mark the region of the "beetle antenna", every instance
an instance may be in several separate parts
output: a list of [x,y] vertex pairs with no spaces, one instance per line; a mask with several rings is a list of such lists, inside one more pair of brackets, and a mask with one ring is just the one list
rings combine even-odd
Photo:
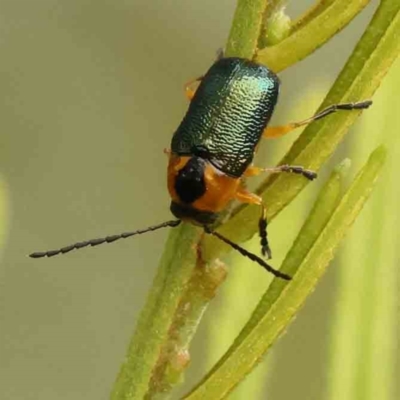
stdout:
[[268,264],[262,259],[256,255],[246,250],[237,244],[228,239],[217,232],[212,230],[207,227],[204,227],[206,233],[214,236],[230,246],[244,256],[248,258],[257,263],[269,272],[275,276],[281,278],[285,280],[291,280],[292,278],[288,275],[284,273],[277,270]]
[[75,249],[78,250],[85,247],[90,246],[96,246],[105,243],[111,243],[120,239],[124,239],[136,235],[138,235],[157,230],[162,228],[169,227],[174,227],[178,226],[182,222],[179,220],[172,220],[166,222],[143,229],[129,232],[122,233],[117,235],[108,236],[103,238],[93,239],[86,241],[76,243],[56,250],[52,250],[43,252],[35,252],[29,255],[29,257],[34,258],[50,257],[58,255],[67,253]]

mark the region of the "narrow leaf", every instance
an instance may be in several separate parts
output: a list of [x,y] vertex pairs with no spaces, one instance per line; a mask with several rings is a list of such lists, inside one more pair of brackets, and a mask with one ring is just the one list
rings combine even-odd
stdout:
[[307,23],[301,22],[289,36],[278,44],[273,46],[268,47],[258,52],[257,61],[266,65],[276,72],[280,71],[301,60],[306,57],[333,37],[336,33],[342,29],[371,1],[369,0],[354,1],[342,0],[336,0],[327,5],[324,4],[314,9],[313,13],[304,17]]

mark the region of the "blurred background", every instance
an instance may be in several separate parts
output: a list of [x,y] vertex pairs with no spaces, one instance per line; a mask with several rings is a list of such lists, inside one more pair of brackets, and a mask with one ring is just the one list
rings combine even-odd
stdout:
[[[144,227],[170,219],[166,179],[167,159],[163,152],[187,107],[182,84],[206,71],[215,58],[216,50],[226,42],[236,1],[96,0],[0,0],[0,111],[1,115],[0,160],[0,400],[45,399],[73,400],[107,399],[125,352],[138,315],[152,281],[168,231],[162,231],[130,240],[49,259],[33,260],[26,257],[30,252],[56,248],[73,242]],[[396,62],[374,99],[374,106],[364,113],[330,162],[323,169],[318,183],[310,185],[271,225],[270,236],[274,252],[274,265],[279,266],[302,224],[311,200],[334,166],[347,157],[352,158],[352,175],[364,164],[372,150],[383,141],[391,151],[384,175],[372,198],[343,245],[341,252],[293,324],[252,375],[231,395],[233,399],[289,399],[399,399],[400,393],[398,378],[400,369],[398,341],[399,301],[399,194],[398,172],[400,155],[398,89],[400,82],[400,62]],[[193,345],[192,360],[183,391],[187,390],[223,354],[268,285],[270,277],[254,265],[235,261],[239,266],[232,270],[202,323]],[[303,119],[312,115],[342,67],[375,10],[375,0],[352,24],[316,53],[280,74],[283,84],[274,124]],[[296,139],[297,133],[278,141],[265,143],[259,153],[258,166],[273,166]],[[314,2],[303,0],[289,3],[288,13],[295,17]],[[378,372],[369,368],[373,357],[380,357]],[[356,347],[358,358],[348,357]]]

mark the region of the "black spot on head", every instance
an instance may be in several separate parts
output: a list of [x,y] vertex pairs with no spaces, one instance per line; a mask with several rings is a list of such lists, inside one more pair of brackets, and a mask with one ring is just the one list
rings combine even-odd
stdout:
[[205,161],[201,158],[197,157],[192,157],[182,169],[178,173],[175,183],[175,189],[177,194],[182,202],[188,204],[192,203],[199,198],[205,193],[206,189],[204,178]]

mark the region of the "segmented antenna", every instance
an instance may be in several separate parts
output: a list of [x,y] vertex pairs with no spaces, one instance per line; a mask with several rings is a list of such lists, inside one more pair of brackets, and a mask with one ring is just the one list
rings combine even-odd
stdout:
[[135,235],[139,235],[150,231],[154,231],[166,227],[175,227],[179,225],[181,221],[179,220],[172,220],[166,222],[143,229],[105,237],[105,238],[92,239],[87,241],[79,242],[56,250],[52,250],[43,252],[35,252],[29,255],[29,257],[33,258],[52,257],[60,254],[64,254],[69,252],[75,249],[78,250],[85,247],[90,246],[95,246],[100,245],[104,243],[111,243],[116,241],[120,239],[124,239]]
[[[77,250],[89,246],[96,246],[105,243],[111,243],[116,241],[122,239],[167,227],[177,227],[181,222],[181,220],[172,220],[143,229],[105,237],[76,243],[59,249],[42,252],[34,252],[28,256],[32,258],[52,257],[61,254],[67,253],[75,249]],[[259,257],[250,252],[216,232],[206,227],[204,227],[205,232],[214,236],[230,246],[244,256],[257,263],[269,272],[278,277],[287,280],[291,280],[290,276],[275,269]]]
[[257,263],[269,272],[275,276],[281,278],[285,280],[291,280],[292,278],[288,275],[275,269],[259,257],[253,253],[249,252],[237,244],[228,239],[217,232],[205,227],[205,232],[212,235],[216,237],[236,250],[241,254],[246,257]]

